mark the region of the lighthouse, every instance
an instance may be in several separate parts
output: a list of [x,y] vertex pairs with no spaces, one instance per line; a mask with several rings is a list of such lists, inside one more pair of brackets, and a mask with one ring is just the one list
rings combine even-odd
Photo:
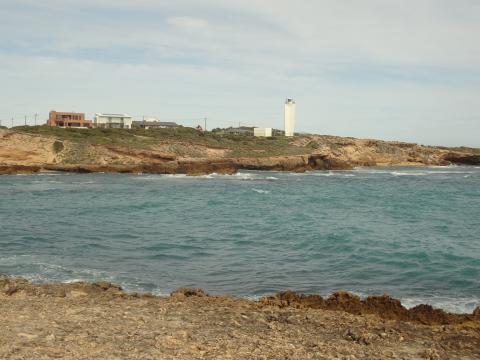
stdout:
[[296,104],[294,100],[291,98],[287,98],[285,102],[285,112],[284,110],[285,117],[285,136],[289,137],[294,136],[295,120],[295,108]]

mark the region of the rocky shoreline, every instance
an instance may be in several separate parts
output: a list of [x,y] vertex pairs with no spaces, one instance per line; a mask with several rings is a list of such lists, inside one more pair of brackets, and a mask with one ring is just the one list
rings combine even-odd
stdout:
[[202,175],[214,173],[223,174],[233,174],[241,170],[287,171],[298,172],[303,172],[311,170],[343,170],[352,169],[352,166],[345,162],[336,159],[332,159],[322,155],[307,155],[303,156],[274,157],[262,158],[192,159],[175,160],[160,162],[114,165],[116,164],[85,164],[73,165],[55,164],[33,165],[0,165],[0,175],[25,174],[31,174],[46,171],[73,172],[78,173],[137,173]]
[[[234,174],[241,170],[274,171],[301,172],[319,170],[350,170],[357,166],[377,166],[377,163],[360,163],[352,164],[346,161],[319,154],[283,157],[214,159],[188,159],[136,164],[80,164],[76,165],[64,164],[25,165],[9,164],[0,164],[0,175],[31,174],[50,171],[80,173],[137,173],[160,174],[184,174],[194,176],[214,173],[221,174]],[[480,156],[472,155],[463,156],[450,154],[446,161],[435,165],[445,166],[452,165],[480,165]],[[428,166],[432,164],[411,163],[413,164],[380,164],[383,166],[387,165],[416,166]]]
[[372,166],[415,166],[480,165],[480,150],[469,148],[452,148],[432,147],[408,143],[318,135],[297,136],[290,139],[280,137],[268,139],[244,138],[238,136],[235,140],[209,135],[201,136],[195,132],[191,134],[122,131],[101,133],[37,127],[26,130],[47,132],[39,134],[13,130],[0,130],[0,175],[37,173],[43,171],[56,171],[86,173],[104,172],[109,173],[141,173],[203,175],[212,173],[225,174],[232,174],[242,170],[254,170],[303,172],[313,170],[347,170],[355,167]]
[[336,293],[325,299],[317,295],[302,295],[291,292],[282,293],[255,301],[224,296],[211,296],[199,289],[179,289],[167,297],[158,297],[147,294],[127,294],[119,287],[109,283],[33,284],[23,279],[0,276],[0,320],[2,324],[0,335],[0,359],[47,359],[54,358],[77,359],[176,359],[249,359],[256,358],[307,359],[478,359],[480,355],[480,306],[471,314],[450,314],[423,304],[407,311],[398,301],[387,296],[379,296],[362,299],[347,293]]

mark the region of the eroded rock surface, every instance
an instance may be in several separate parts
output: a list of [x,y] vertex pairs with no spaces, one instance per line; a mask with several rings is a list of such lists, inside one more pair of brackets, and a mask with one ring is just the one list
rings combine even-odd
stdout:
[[[0,359],[284,359],[480,359],[480,341],[479,320],[466,319],[460,323],[441,325],[425,325],[418,322],[383,319],[376,314],[364,312],[364,308],[381,308],[388,312],[403,311],[401,305],[389,297],[361,300],[348,293],[338,293],[327,299],[317,296],[303,296],[290,292],[280,294],[265,301],[252,301],[224,296],[210,296],[202,289],[179,289],[166,298],[142,294],[126,294],[118,287],[109,283],[90,284],[86,283],[34,285],[23,279],[0,278]],[[324,310],[325,304],[335,304],[337,310]],[[356,315],[343,311],[350,306],[360,315]]]
[[[345,170],[360,166],[414,166],[458,164],[467,165],[478,165],[480,161],[480,151],[476,149],[461,148],[453,149],[425,146],[409,143],[318,135],[302,135],[290,139],[280,138],[268,140],[266,145],[253,138],[237,139],[233,145],[226,140],[220,140],[211,135],[210,140],[215,146],[205,143],[206,137],[188,137],[189,141],[181,137],[170,136],[152,139],[145,136],[146,141],[142,142],[143,137],[130,132],[106,134],[97,140],[75,140],[75,137],[61,140],[61,130],[50,136],[12,130],[0,129],[0,174],[28,173],[46,170],[88,172],[105,172],[177,174],[202,175],[211,173],[230,174],[242,169],[304,172],[311,170]],[[132,136],[136,141],[134,147],[127,143],[119,143],[122,134]],[[90,134],[83,130],[78,135]]]

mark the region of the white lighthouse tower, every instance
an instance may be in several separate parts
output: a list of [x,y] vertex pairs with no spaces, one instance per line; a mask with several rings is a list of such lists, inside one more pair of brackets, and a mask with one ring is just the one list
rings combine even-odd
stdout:
[[296,104],[294,100],[291,98],[287,98],[285,102],[285,136],[289,137],[294,136],[295,120],[295,108]]

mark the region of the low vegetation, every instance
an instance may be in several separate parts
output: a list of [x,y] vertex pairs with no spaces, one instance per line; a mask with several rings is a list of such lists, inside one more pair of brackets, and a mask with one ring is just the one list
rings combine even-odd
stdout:
[[[102,129],[98,128],[92,129],[81,129],[57,128],[44,125],[42,126],[26,126],[16,127],[15,131],[55,138],[58,142],[69,141],[76,144],[80,147],[84,145],[102,145],[123,147],[139,149],[147,149],[160,144],[185,143],[204,146],[214,149],[227,149],[232,157],[254,157],[284,155],[294,155],[310,153],[312,146],[298,146],[291,143],[291,139],[283,137],[257,138],[252,136],[244,135],[214,134],[210,132],[202,133],[192,128],[182,127],[170,129]],[[61,151],[59,146],[55,151]]]

